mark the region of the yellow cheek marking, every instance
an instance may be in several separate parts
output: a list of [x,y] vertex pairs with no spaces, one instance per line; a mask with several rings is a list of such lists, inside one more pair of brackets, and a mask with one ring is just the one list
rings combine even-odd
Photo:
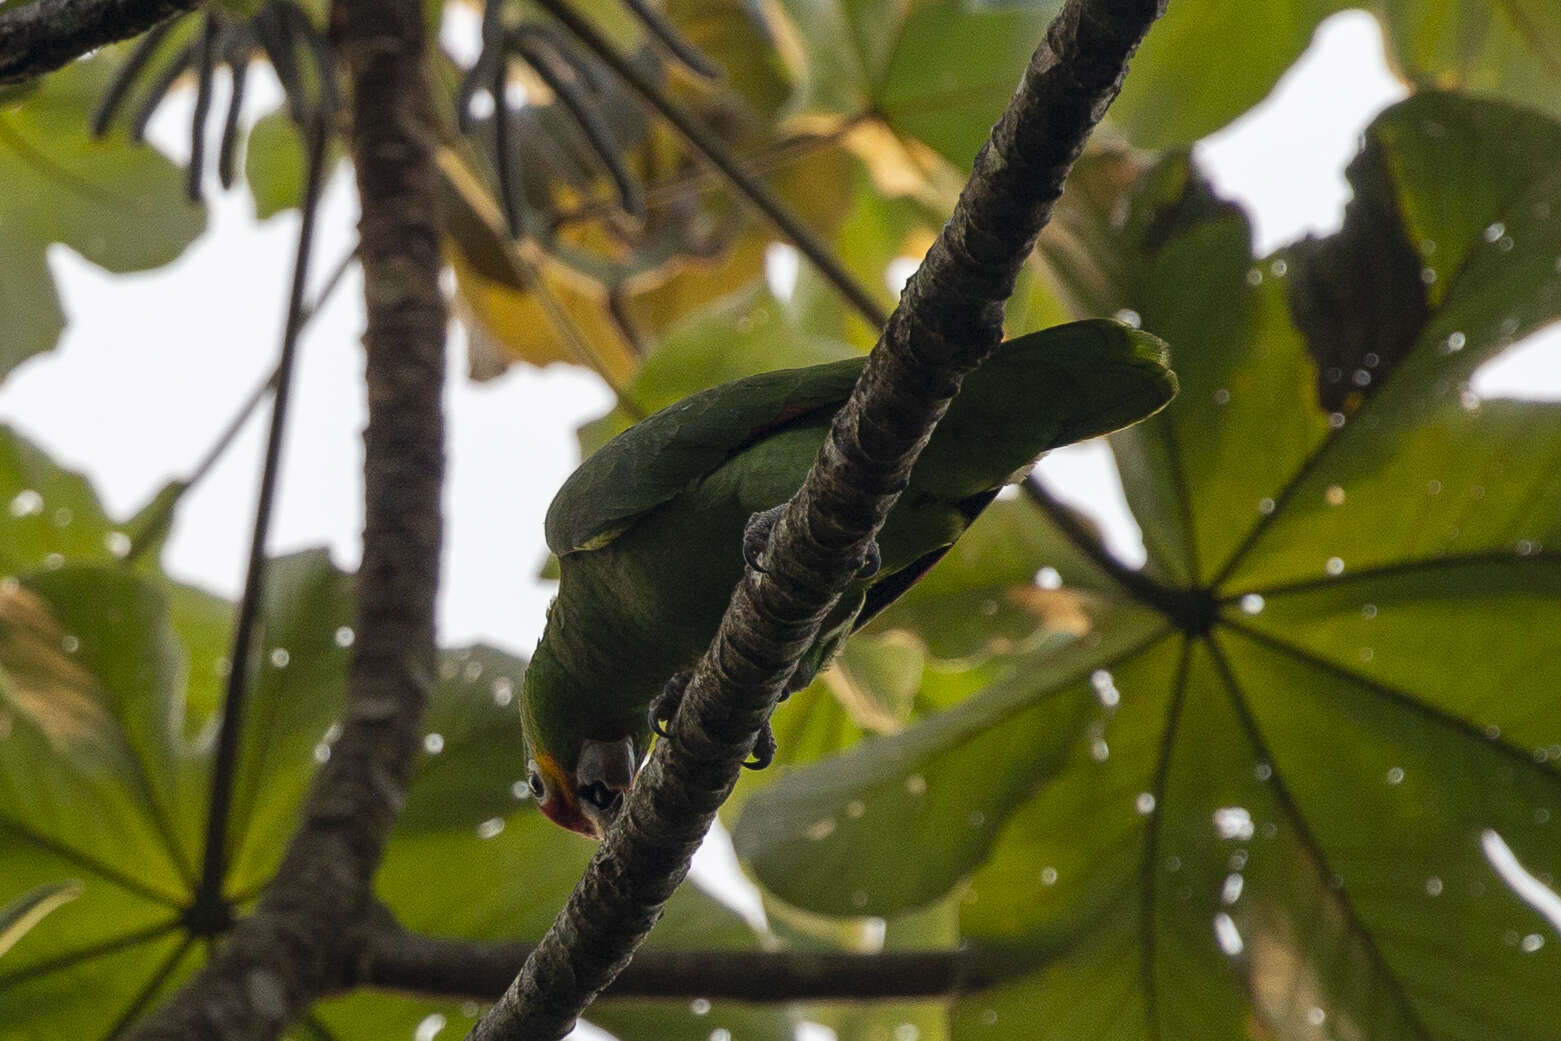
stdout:
[[556,760],[545,752],[534,750],[534,757],[539,771],[547,782],[549,795],[555,792],[561,793],[567,805],[573,808],[577,806],[572,785],[567,783],[567,775],[560,767]]

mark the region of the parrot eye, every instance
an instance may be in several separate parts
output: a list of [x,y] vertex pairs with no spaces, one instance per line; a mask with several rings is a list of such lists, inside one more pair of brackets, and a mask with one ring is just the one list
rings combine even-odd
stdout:
[[622,793],[608,788],[603,784],[599,782],[583,786],[580,790],[580,797],[587,803],[603,814],[610,817],[622,799]]
[[532,766],[529,771],[528,784],[530,790],[534,798],[540,801],[545,799],[546,793],[546,786],[540,774],[536,768]]

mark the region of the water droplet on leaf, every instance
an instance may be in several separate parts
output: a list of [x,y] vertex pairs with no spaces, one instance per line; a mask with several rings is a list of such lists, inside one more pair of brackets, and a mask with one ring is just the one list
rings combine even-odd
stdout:
[[9,511],[12,517],[21,518],[41,513],[44,507],[44,502],[41,496],[36,490],[26,489],[17,494],[10,502]]
[[1221,839],[1246,841],[1252,837],[1254,830],[1253,822],[1249,811],[1243,807],[1222,807],[1215,810],[1212,818],[1216,833]]

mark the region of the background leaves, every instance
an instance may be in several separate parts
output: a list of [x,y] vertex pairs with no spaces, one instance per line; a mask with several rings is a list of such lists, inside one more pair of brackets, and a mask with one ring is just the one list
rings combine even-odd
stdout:
[[0,177],[8,187],[0,207],[0,257],[4,260],[0,283],[0,308],[7,316],[7,331],[0,345],[0,377],[27,357],[52,348],[65,323],[45,257],[46,248],[55,241],[69,246],[88,260],[117,274],[159,266],[174,259],[204,229],[204,211],[182,198],[179,170],[153,150],[133,145],[122,131],[99,141],[89,135],[88,116],[108,79],[105,62],[73,63],[26,92],[0,95]]
[[[1561,245],[1545,212],[1561,202],[1550,168],[1561,147],[1551,122],[1493,103],[1424,93],[1387,112],[1369,129],[1356,183],[1381,168],[1411,246],[1435,235],[1439,269],[1416,286],[1431,302],[1402,360],[1367,357],[1340,413],[1322,409],[1312,354],[1291,321],[1291,303],[1317,307],[1314,282],[1285,287],[1286,254],[1254,264],[1244,220],[1228,208],[1188,205],[1202,190],[1184,164],[1147,171],[1120,226],[1139,231],[1119,302],[1177,345],[1183,395],[1164,413],[1113,437],[1129,501],[1144,528],[1149,567],[1104,597],[1153,608],[1139,627],[1095,609],[1101,639],[1039,650],[966,703],[788,778],[748,801],[736,826],[738,845],[765,886],[808,908],[846,914],[855,895],[876,914],[894,914],[958,884],[962,938],[1000,948],[1035,971],[954,1011],[954,1037],[1307,1036],[1325,1028],[1358,1038],[1553,1037],[1541,979],[1557,970],[1547,927],[1495,871],[1481,836],[1497,833],[1529,870],[1551,879],[1561,867],[1561,844],[1550,829],[1561,786],[1547,746],[1556,738],[1545,637],[1558,604],[1546,549],[1556,484],[1544,435],[1553,406],[1471,400],[1465,381],[1475,362],[1561,312]],[[911,830],[877,785],[882,761],[900,761],[927,780],[926,816]],[[941,861],[930,835],[960,835],[980,818],[994,838],[960,845],[980,863],[945,871],[925,892],[903,884]],[[1070,728],[1056,717],[1032,735],[1008,706],[1033,714],[1071,700],[1082,714],[1060,756],[1049,743]],[[1455,168],[1481,162],[1494,127],[1514,160],[1479,189]],[[988,713],[975,773],[957,775],[962,722]],[[1488,228],[1508,215],[1544,265]],[[911,872],[886,835],[923,834]],[[1026,776],[1034,786],[1007,805],[985,800]],[[1431,146],[1447,176],[1414,176]],[[1112,576],[1087,563],[1091,591]],[[1052,581],[1068,590],[1077,560]],[[930,763],[907,750],[938,747]]]
[[[1469,384],[1476,367],[1561,313],[1561,96],[1557,12],[1539,0],[1373,4],[1391,62],[1416,92],[1372,125],[1349,175],[1355,195],[1341,233],[1254,259],[1247,216],[1212,193],[1181,150],[1259,102],[1341,3],[1289,0],[1265,4],[1173,4],[1139,57],[1105,135],[1080,165],[1008,312],[1015,334],[1078,316],[1119,313],[1172,342],[1184,393],[1173,408],[1112,441],[1149,561],[1131,573],[1091,552],[1089,521],[1019,496],[998,502],[930,577],[881,617],[777,716],[778,769],[746,779],[726,813],[770,912],[770,943],[862,949],[974,945],[1011,973],[1000,987],[945,1002],[781,1009],[609,1002],[594,1015],[621,1037],[791,1037],[799,1017],[829,1024],[841,1038],[1551,1038],[1560,935],[1502,879],[1491,850],[1502,848],[1550,887],[1561,868],[1561,734],[1555,723],[1557,406],[1478,399]],[[0,960],[0,1019],[21,1038],[104,1037],[198,966],[208,945],[181,921],[197,863],[232,606],[123,558],[140,523],[107,517],[87,483],[7,431],[0,443],[0,722],[0,919],[30,923]],[[580,432],[585,453],[641,414],[732,376],[846,356],[874,335],[804,263],[792,287],[774,273],[777,239],[615,86],[617,141],[652,203],[645,228],[614,226],[606,182],[555,105],[526,112],[531,232],[518,246],[504,236],[485,134],[449,143],[450,261],[483,375],[512,362],[586,361],[619,390],[620,407]],[[703,0],[671,0],[667,12],[728,74],[712,87],[663,66],[665,86],[798,210],[874,296],[892,302],[890,269],[918,259],[1055,5],[786,1],[741,15]],[[542,824],[523,793],[513,701],[525,664],[493,647],[447,651],[412,794],[376,887],[409,928],[485,939],[539,934],[579,871],[589,847]],[[85,141],[85,115],[106,77],[102,57],[0,98],[0,168],[19,192],[0,207],[11,264],[0,285],[8,325],[0,372],[53,343],[62,321],[42,256],[54,240],[117,272],[171,260],[201,228],[201,212],[178,201],[178,172],[152,150]],[[230,897],[250,901],[273,871],[313,765],[330,752],[350,631],[351,580],[316,552],[275,561],[232,827]],[[299,1035],[346,1038],[463,1026],[475,1007],[358,993],[323,1004]],[[275,115],[250,134],[247,173],[260,215],[294,204],[299,144]],[[655,942],[753,948],[753,929],[698,891],[684,889]],[[644,42],[614,4],[590,7],[626,50]],[[75,879],[81,895],[37,918]]]

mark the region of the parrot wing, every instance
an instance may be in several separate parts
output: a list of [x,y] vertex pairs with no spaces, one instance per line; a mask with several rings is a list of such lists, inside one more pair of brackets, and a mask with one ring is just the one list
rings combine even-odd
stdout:
[[[1055,327],[1005,341],[982,366],[969,375],[910,476],[911,489],[956,503],[1007,484],[1046,450],[1117,429],[1155,413],[1174,396],[1176,386],[1163,341],[1112,320],[1089,320]],[[742,448],[795,420],[825,408],[834,411],[845,402],[866,361],[862,358],[762,374],[699,392],[651,416],[608,442],[569,476],[550,506],[544,527],[549,548],[559,556],[604,546],[630,527],[641,516],[683,491],[691,481],[711,473]]]
[[637,518],[677,495],[693,480],[710,473],[745,446],[789,422],[826,407],[833,411],[845,402],[865,363],[865,357],[797,369],[769,372],[724,384],[692,395],[648,417],[602,446],[567,479],[549,507],[545,523],[546,542],[557,556],[604,546],[630,527]]

